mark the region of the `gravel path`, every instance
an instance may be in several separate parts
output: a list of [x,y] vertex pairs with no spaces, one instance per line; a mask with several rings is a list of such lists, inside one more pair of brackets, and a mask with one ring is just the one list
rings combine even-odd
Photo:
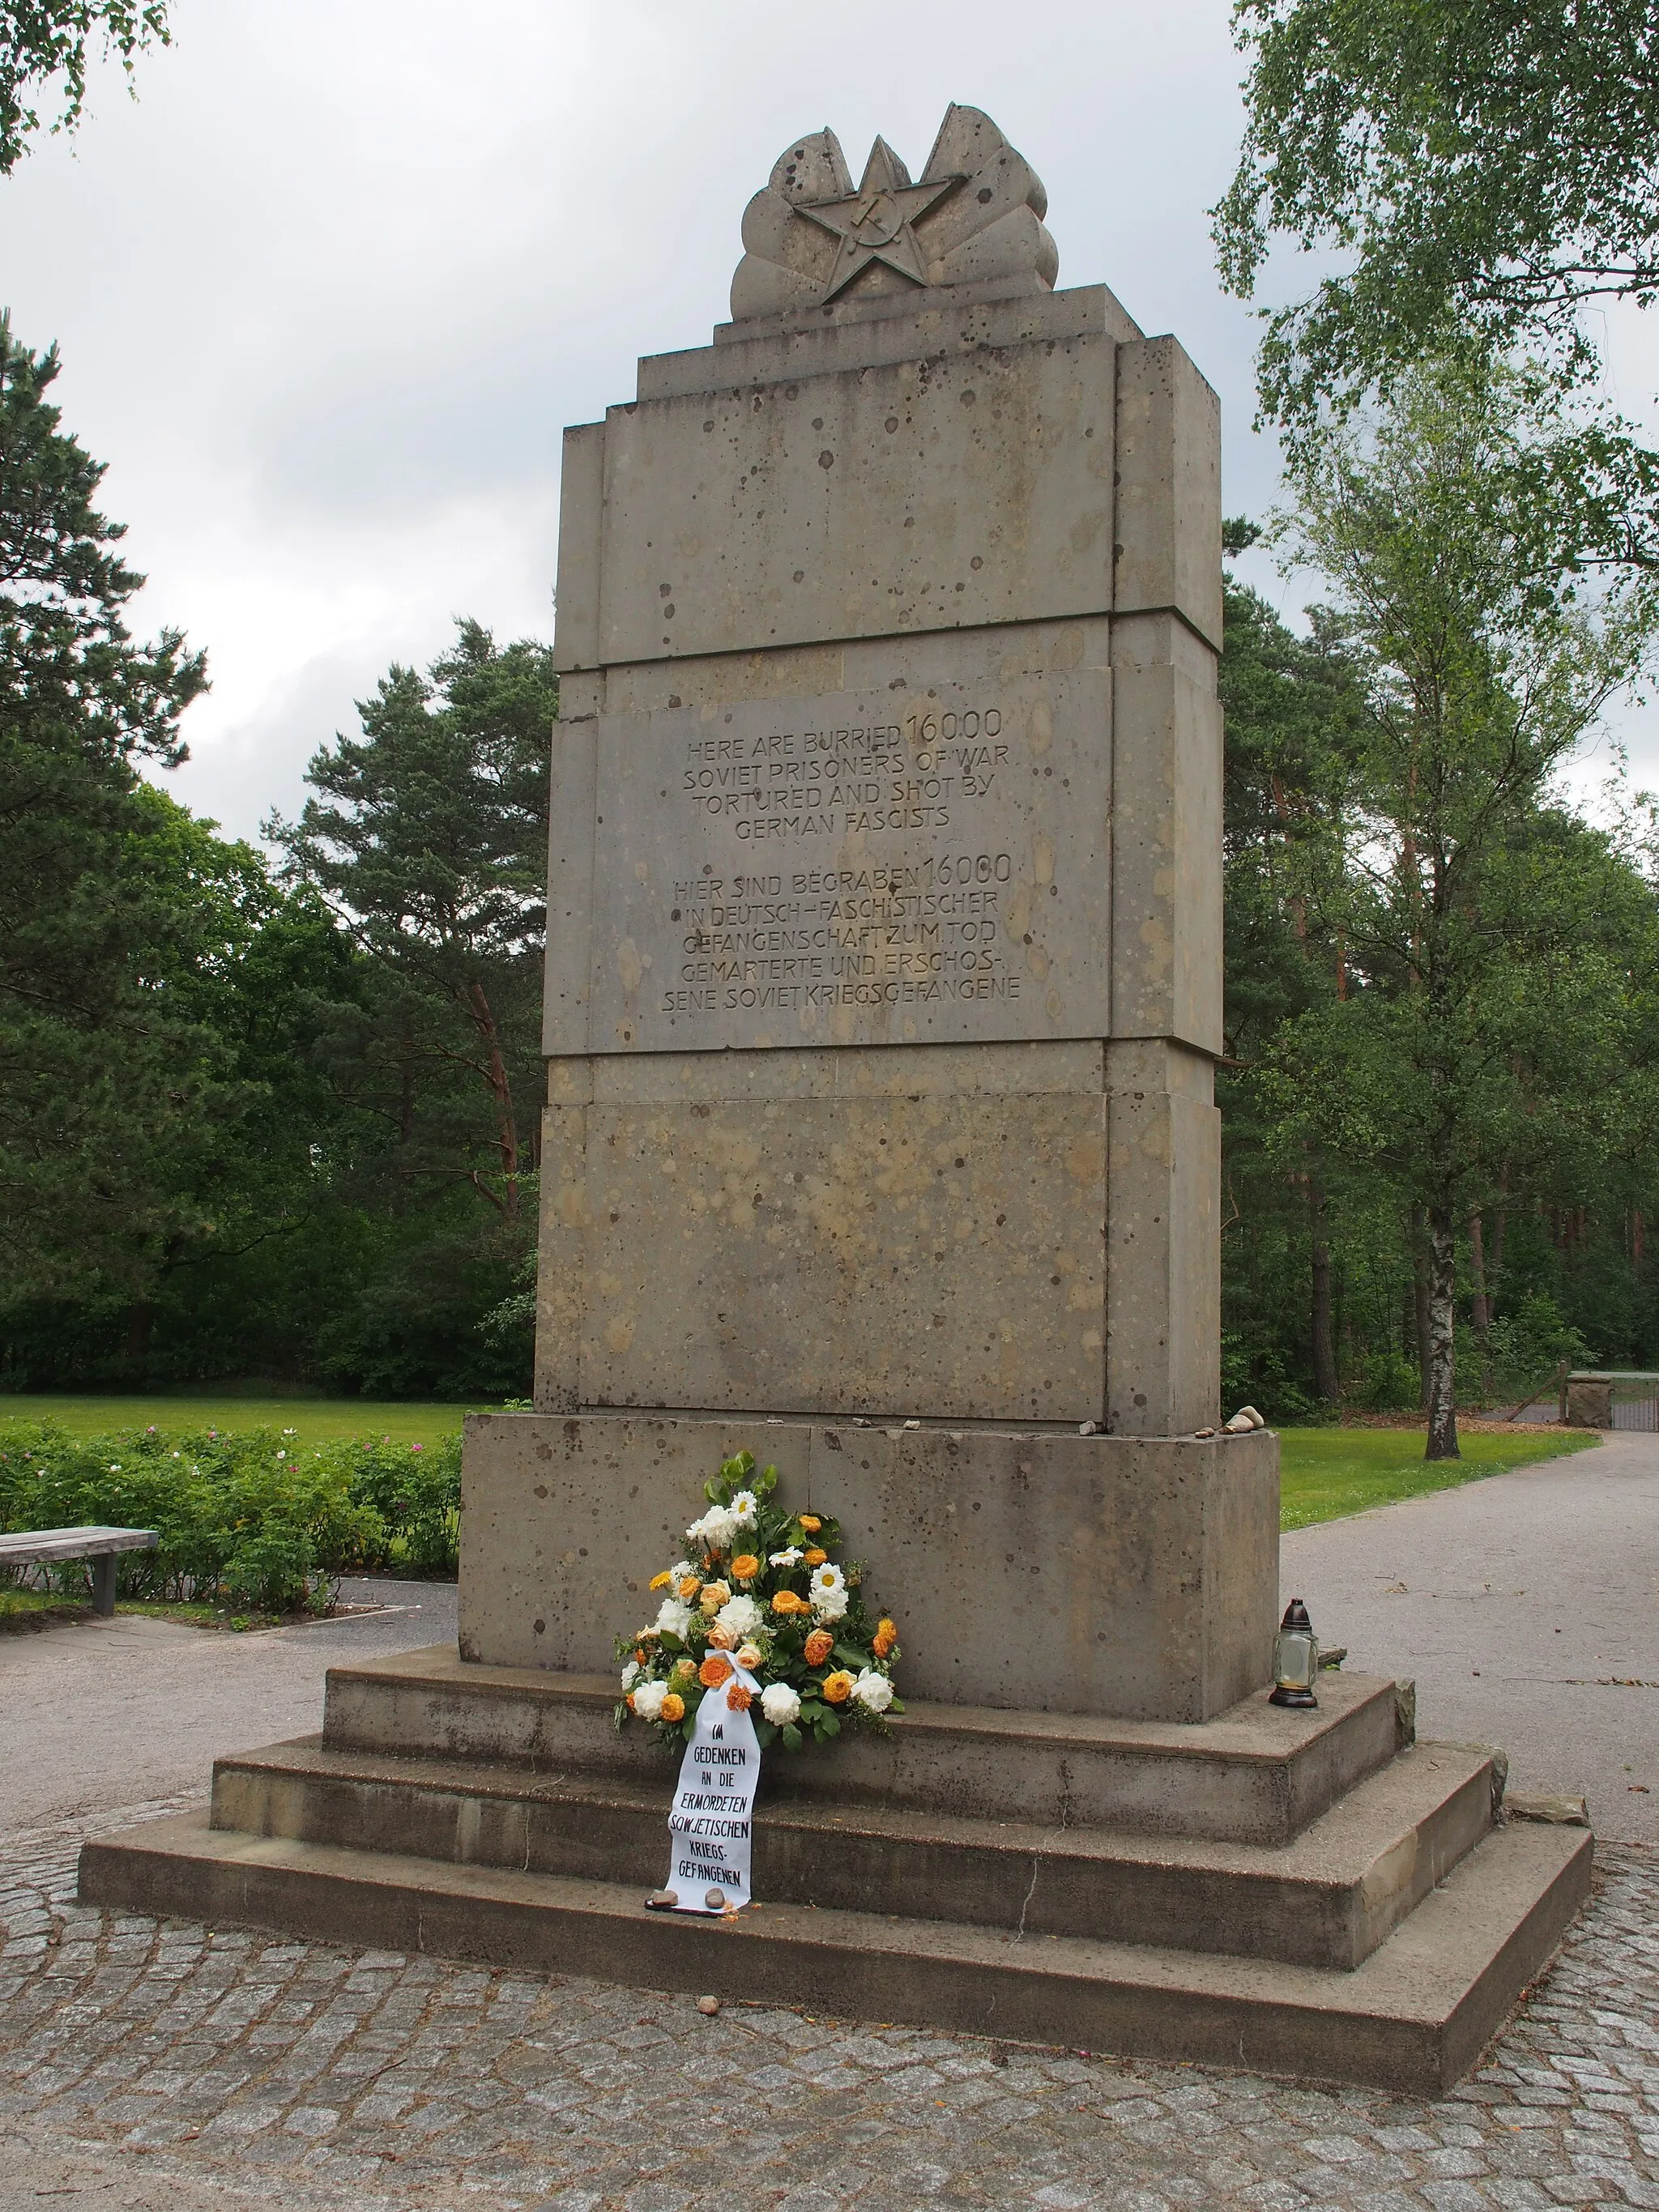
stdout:
[[0,1636],[0,1834],[179,1793],[206,1794],[214,1756],[315,1732],[321,1724],[325,1673],[330,1665],[455,1639],[455,1585],[376,1580],[343,1584],[348,1601],[377,1601],[386,1610],[267,1632],[204,1631],[134,1614]]
[[1586,1795],[1599,1838],[1659,1844],[1659,1435],[1620,1434],[1586,1452],[1295,1532],[1281,1540],[1282,1590],[1304,1596],[1322,1638],[1347,1645],[1355,1669],[1416,1677],[1420,1735],[1497,1745],[1510,1754],[1511,1787]]

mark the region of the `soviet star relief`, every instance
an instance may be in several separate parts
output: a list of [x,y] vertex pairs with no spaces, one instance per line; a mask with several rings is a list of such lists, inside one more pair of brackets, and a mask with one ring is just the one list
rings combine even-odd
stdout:
[[926,166],[916,182],[884,137],[876,139],[856,189],[836,135],[828,128],[793,141],[775,165],[769,183],[750,203],[742,222],[744,252],[731,289],[733,325],[761,323],[781,328],[820,318],[902,310],[921,289],[949,291],[959,298],[1003,297],[1052,289],[1059,256],[1042,220],[1048,203],[1040,179],[990,118],[977,109],[957,105],[949,108]]
[[827,202],[798,204],[795,212],[839,237],[840,248],[823,296],[825,301],[834,299],[873,260],[879,260],[921,286],[927,283],[927,267],[912,224],[964,180],[959,174],[912,185],[904,167],[881,137],[876,137],[857,193]]

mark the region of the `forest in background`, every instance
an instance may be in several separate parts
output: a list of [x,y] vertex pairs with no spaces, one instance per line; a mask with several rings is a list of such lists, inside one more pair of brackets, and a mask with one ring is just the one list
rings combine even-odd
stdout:
[[[206,666],[177,636],[135,642],[121,612],[139,584],[94,501],[101,470],[61,426],[49,394],[57,362],[6,334],[1,374],[0,784],[0,1389],[149,1389],[254,1376],[380,1397],[494,1398],[527,1391],[532,1358],[549,739],[558,702],[549,647],[463,622],[426,672],[394,666],[360,708],[360,729],[319,744],[300,817],[266,824],[267,850],[224,840],[157,787]],[[1659,1358],[1659,1304],[1644,1240],[1656,1212],[1659,933],[1647,815],[1632,803],[1614,829],[1593,826],[1562,799],[1557,774],[1612,690],[1639,672],[1649,625],[1603,596],[1589,611],[1547,551],[1515,586],[1515,517],[1484,510],[1464,532],[1469,491],[1531,448],[1525,397],[1456,376],[1421,384],[1333,474],[1328,446],[1279,527],[1332,592],[1302,636],[1230,577],[1222,678],[1226,742],[1224,1396],[1290,1420],[1336,1403],[1415,1407],[1434,1357],[1437,1305],[1450,1312],[1463,1404],[1543,1382],[1559,1359],[1639,1364]],[[1235,555],[1259,533],[1229,525]],[[1503,539],[1501,574],[1480,550]]]

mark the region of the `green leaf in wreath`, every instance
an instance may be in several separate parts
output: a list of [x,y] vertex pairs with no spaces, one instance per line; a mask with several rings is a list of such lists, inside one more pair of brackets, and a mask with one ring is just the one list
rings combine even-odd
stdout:
[[833,1712],[823,1709],[822,1720],[818,1724],[818,1731],[821,1735],[834,1738],[841,1733],[841,1723]]
[[793,1752],[799,1751],[802,1747],[802,1735],[799,1727],[793,1723],[785,1726],[781,1731],[781,1739],[786,1749]]
[[763,1718],[755,1721],[754,1724],[757,1741],[763,1750],[776,1738],[778,1730],[775,1725]]
[[862,1650],[847,1643],[837,1643],[834,1648],[834,1656],[846,1666],[862,1669],[869,1664],[870,1656],[867,1650]]

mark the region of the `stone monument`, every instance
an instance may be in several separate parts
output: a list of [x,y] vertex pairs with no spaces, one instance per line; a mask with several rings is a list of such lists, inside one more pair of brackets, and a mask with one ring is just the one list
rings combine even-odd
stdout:
[[[1220,506],[1216,399],[1173,337],[1146,337],[1103,286],[1060,292],[1040,181],[984,113],[952,106],[917,181],[879,138],[856,185],[831,131],[792,140],[745,213],[731,315],[709,347],[641,361],[636,398],[566,435],[559,557],[537,1411],[468,1423],[459,1648],[332,1672],[322,1738],[219,1762],[211,1824],[167,1823],[87,1847],[85,1894],[633,1978],[1029,2037],[1437,2090],[1464,2069],[1565,1926],[1589,1879],[1583,1833],[1497,1826],[1490,1754],[1413,1743],[1408,1685],[1331,1674],[1311,1713],[1267,1703],[1279,1595],[1277,1440],[1218,1431],[1219,1134],[1211,1080],[1221,1040]],[[902,1720],[772,1768],[754,1838],[757,1915],[718,1929],[647,1915],[674,1776],[659,1746],[612,1728],[614,1637],[634,1628],[720,1460],[744,1448],[780,1468],[787,1495],[836,1516],[902,1639]]]

